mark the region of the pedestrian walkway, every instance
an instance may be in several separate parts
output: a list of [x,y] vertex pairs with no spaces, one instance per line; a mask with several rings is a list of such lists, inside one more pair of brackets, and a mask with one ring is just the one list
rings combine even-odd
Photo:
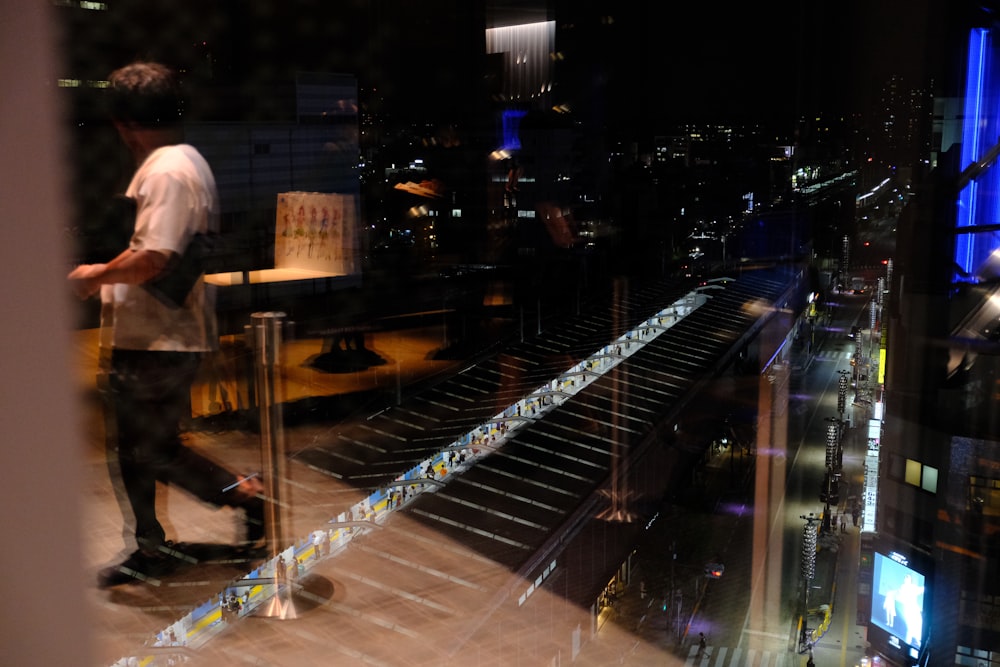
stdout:
[[835,363],[840,362],[849,362],[851,357],[850,352],[834,351],[822,351],[812,356],[812,363],[818,363],[831,362]]
[[797,660],[785,652],[761,651],[729,647],[717,647],[709,644],[702,653],[696,644],[691,646],[684,665],[688,667],[788,667],[799,664]]

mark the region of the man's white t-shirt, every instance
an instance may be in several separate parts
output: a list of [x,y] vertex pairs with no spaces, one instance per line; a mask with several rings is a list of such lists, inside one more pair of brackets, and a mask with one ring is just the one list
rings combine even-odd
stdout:
[[[182,254],[194,234],[218,231],[219,199],[213,174],[207,162],[192,145],[178,144],[158,148],[139,166],[126,192],[137,204],[136,224],[129,246],[134,251],[146,249]],[[140,285],[116,284],[102,286],[102,346],[117,349],[163,351],[207,351],[216,349],[218,340],[214,309],[214,293],[207,289],[200,277],[180,308],[169,308]]]

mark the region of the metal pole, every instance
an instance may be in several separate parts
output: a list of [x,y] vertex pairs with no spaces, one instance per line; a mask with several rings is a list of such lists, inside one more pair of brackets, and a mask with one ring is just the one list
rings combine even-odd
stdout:
[[[252,326],[255,374],[257,382],[257,401],[260,418],[260,435],[262,455],[262,473],[265,496],[265,526],[270,559],[274,560],[288,542],[283,520],[282,511],[285,501],[283,463],[285,459],[285,447],[280,386],[276,381],[280,362],[281,330],[285,314],[278,312],[259,312],[251,315]],[[258,610],[257,615],[273,618],[289,619],[297,617],[292,598],[292,588],[287,584],[276,583],[274,596]],[[279,582],[285,578],[276,573],[275,580]]]
[[[680,627],[681,605],[680,598],[677,593],[675,581],[675,566],[677,557],[676,544],[675,540],[671,542],[670,592],[669,609],[668,615],[674,614],[673,624],[677,641],[679,642],[681,638]],[[677,601],[676,606],[674,602],[675,598]]]

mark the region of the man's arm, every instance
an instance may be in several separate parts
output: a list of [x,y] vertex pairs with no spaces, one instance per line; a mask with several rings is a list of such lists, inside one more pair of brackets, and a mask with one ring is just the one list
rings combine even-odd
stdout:
[[159,275],[170,261],[171,253],[145,249],[136,251],[127,249],[106,264],[79,265],[68,276],[73,290],[80,298],[86,298],[96,293],[103,284],[123,283],[128,284],[142,284]]

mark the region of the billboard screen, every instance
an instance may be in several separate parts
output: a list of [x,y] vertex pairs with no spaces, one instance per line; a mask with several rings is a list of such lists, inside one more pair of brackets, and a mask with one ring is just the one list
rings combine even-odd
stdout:
[[925,576],[904,564],[905,559],[890,557],[876,552],[874,557],[873,580],[873,595],[871,611],[871,622],[909,646],[916,648],[920,647],[922,637],[925,584]]

